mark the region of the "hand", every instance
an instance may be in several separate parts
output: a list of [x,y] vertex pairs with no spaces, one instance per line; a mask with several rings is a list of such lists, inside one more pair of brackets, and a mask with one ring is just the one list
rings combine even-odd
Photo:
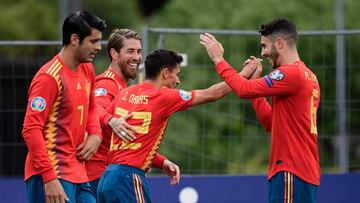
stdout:
[[258,79],[259,78],[261,74],[263,69],[262,70],[262,66],[258,66],[250,78],[250,80],[254,79]]
[[171,180],[170,181],[170,185],[175,185],[179,183],[180,179],[180,170],[178,166],[167,159],[164,162],[163,167],[163,171],[169,176]]
[[239,74],[248,79],[255,79],[259,77],[262,71],[262,65],[261,63],[262,59],[257,58],[253,56],[252,56],[244,62],[244,66],[242,71]]
[[224,52],[224,49],[221,43],[217,41],[215,37],[212,35],[208,33],[206,33],[200,35],[200,44],[201,44],[205,47],[208,54],[212,61],[216,64],[219,62],[224,60],[223,56]]
[[64,190],[61,184],[58,179],[54,179],[44,184],[44,190],[46,199],[46,203],[65,203],[65,199],[67,201],[69,201],[69,199],[64,191]]
[[86,137],[83,143],[80,144],[77,149],[78,152],[77,155],[78,160],[83,161],[89,160],[97,151],[97,150],[101,143],[101,138],[97,135],[93,134]]
[[131,142],[132,141],[136,138],[134,134],[135,132],[135,128],[127,123],[126,120],[132,117],[132,115],[130,114],[120,118],[116,118],[114,117],[109,120],[108,124],[112,129],[120,138],[121,139],[127,142]]

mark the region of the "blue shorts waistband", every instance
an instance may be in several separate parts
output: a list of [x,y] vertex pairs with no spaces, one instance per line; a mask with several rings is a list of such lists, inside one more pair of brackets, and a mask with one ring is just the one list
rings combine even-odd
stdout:
[[110,170],[114,169],[119,170],[119,169],[128,171],[132,173],[136,173],[145,177],[145,172],[142,170],[138,168],[132,166],[121,164],[112,164],[108,165],[107,169]]

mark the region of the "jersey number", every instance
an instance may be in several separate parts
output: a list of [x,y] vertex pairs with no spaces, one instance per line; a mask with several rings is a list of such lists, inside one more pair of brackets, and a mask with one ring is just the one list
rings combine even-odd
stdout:
[[[135,132],[139,134],[146,134],[149,132],[149,128],[151,120],[151,112],[132,112],[132,118],[135,119],[143,120],[142,125],[140,126],[132,126],[135,128]],[[112,132],[110,150],[113,151],[111,150],[126,149],[136,149],[140,147],[141,147],[141,143],[128,143],[124,141],[123,140],[120,148],[118,144],[114,144],[113,141],[114,132]],[[128,114],[128,110],[123,109],[119,107],[117,107],[115,111],[115,114],[120,116],[122,117],[127,115]]]
[[317,134],[317,128],[316,124],[317,116],[317,109],[315,105],[314,104],[314,100],[319,97],[319,93],[318,90],[314,89],[313,88],[311,100],[310,112],[311,128],[311,134]]
[[80,125],[82,125],[83,121],[84,106],[85,105],[78,105],[77,108],[80,112]]

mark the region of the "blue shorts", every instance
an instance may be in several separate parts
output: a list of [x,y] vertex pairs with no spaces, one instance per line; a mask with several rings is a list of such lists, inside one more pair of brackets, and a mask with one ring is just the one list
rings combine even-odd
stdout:
[[[92,192],[91,187],[89,183],[85,183],[77,184],[73,183],[60,179],[59,180],[69,200],[67,203],[96,203],[95,194]],[[30,203],[45,203],[44,185],[42,179],[40,175],[35,175],[31,177],[25,182],[28,201]]]
[[96,195],[97,194],[97,190],[100,178],[99,179],[95,179],[95,180],[89,182],[90,185],[94,194]]
[[317,191],[318,187],[317,186],[304,181],[299,178],[295,175],[289,172],[282,171],[275,174],[268,182],[268,192],[269,202],[272,203],[315,203],[316,201]]
[[129,166],[117,164],[110,164],[104,172],[100,179],[98,187],[97,194],[98,203],[108,203],[112,202],[125,203],[139,203],[137,202],[146,203],[151,203],[151,197],[149,187],[147,182],[145,179],[145,172],[139,169]]

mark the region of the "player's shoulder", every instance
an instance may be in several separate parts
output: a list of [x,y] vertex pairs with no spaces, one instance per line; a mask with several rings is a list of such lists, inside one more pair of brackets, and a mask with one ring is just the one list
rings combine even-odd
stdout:
[[281,80],[284,78],[297,78],[301,76],[300,72],[301,73],[303,69],[302,66],[298,66],[300,65],[293,63],[295,64],[286,64],[279,67],[270,72],[269,75],[270,78],[276,80]]
[[96,80],[98,81],[103,80],[109,80],[115,82],[116,82],[116,77],[115,73],[109,70],[105,70],[104,72],[96,76]]
[[60,60],[56,57],[55,57],[49,61],[42,66],[39,70],[37,74],[38,75],[43,75],[43,74],[55,77],[57,75],[58,75],[63,66],[63,65]]
[[161,93],[161,94],[167,97],[181,99],[185,101],[190,100],[193,96],[191,91],[187,91],[182,89],[173,89],[165,87],[160,89]]

